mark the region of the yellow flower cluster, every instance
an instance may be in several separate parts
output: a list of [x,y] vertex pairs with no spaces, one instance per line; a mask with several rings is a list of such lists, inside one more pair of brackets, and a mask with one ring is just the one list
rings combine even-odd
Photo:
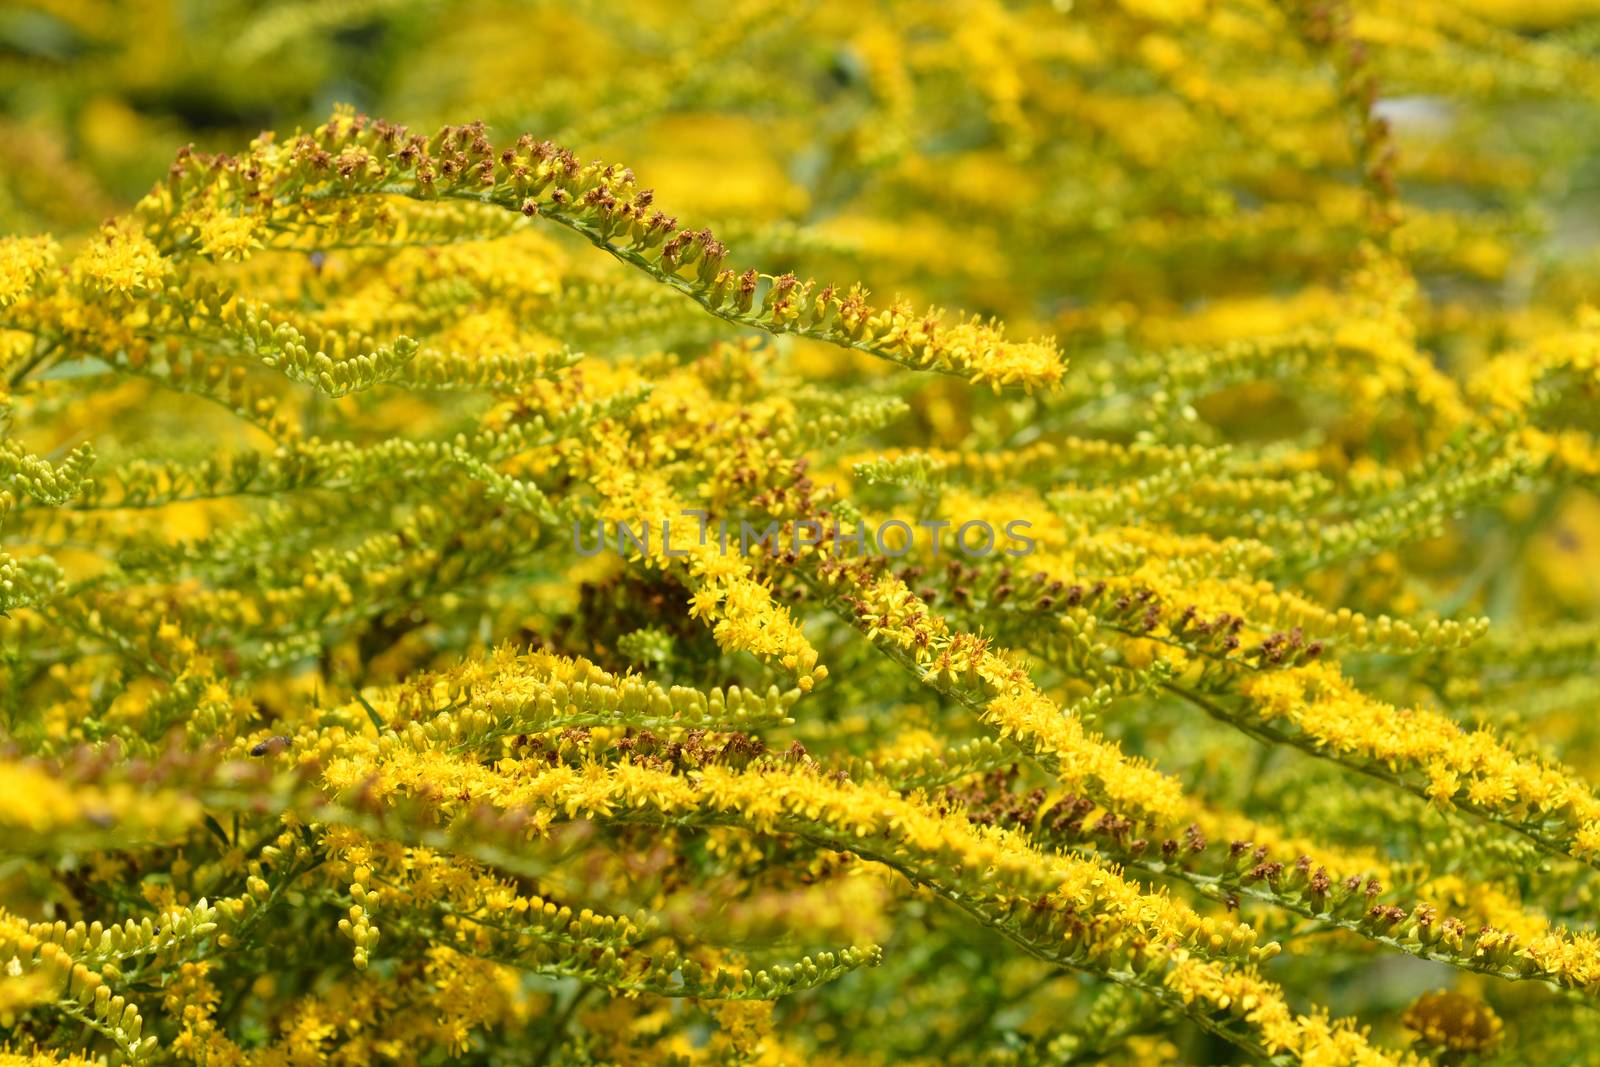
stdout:
[[172,266],[151,241],[142,234],[109,224],[90,242],[72,263],[73,272],[86,284],[110,293],[125,295],[144,295],[160,292]]
[[1251,712],[1270,727],[1282,719],[1300,733],[1301,742],[1397,775],[1412,774],[1420,779],[1416,786],[1435,802],[1457,804],[1514,826],[1549,847],[1593,863],[1600,855],[1600,802],[1590,787],[1559,768],[1514,752],[1486,728],[1469,732],[1441,713],[1423,709],[1398,709],[1361,693],[1334,668],[1321,664],[1262,674],[1246,680],[1241,688]]
[[[1029,755],[1040,759],[1067,784],[1090,791],[1117,812],[1161,823],[1173,821],[1182,810],[1180,784],[1137,760],[1126,758],[1115,746],[1083,728],[1080,718],[1042,694],[1020,664],[975,635],[951,631],[944,619],[930,612],[899,579],[885,578],[844,595],[867,638],[904,662],[924,683],[970,706],[1004,740],[1011,740]],[[824,572],[824,581],[840,582],[841,572]]]
[[256,218],[219,215],[198,224],[197,235],[200,248],[207,254],[219,260],[241,261],[248,258],[256,250],[262,248],[260,223]]
[[46,237],[28,238],[11,236],[0,239],[0,309],[13,304],[32,287],[40,275],[54,264],[57,250],[54,242]]

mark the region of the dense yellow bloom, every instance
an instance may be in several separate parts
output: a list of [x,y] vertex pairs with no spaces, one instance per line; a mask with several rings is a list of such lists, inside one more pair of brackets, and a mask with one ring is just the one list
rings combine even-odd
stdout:
[[10,305],[25,295],[42,273],[55,263],[56,248],[54,242],[45,237],[7,237],[0,240],[0,308]]
[[143,234],[108,225],[95,237],[73,262],[73,270],[87,284],[111,293],[131,295],[158,292],[163,286],[171,265]]
[[507,1063],[662,1065],[1374,1064],[1587,1065],[1599,1039],[1600,591],[1600,340],[1592,227],[1600,73],[1585,4],[1439,0],[784,3],[568,5],[148,1],[134,6],[54,2],[0,23],[0,1037],[2,1063],[283,1067]]
[[252,217],[241,217],[218,215],[201,223],[198,227],[198,237],[200,248],[207,254],[219,260],[244,260],[262,246],[259,220]]

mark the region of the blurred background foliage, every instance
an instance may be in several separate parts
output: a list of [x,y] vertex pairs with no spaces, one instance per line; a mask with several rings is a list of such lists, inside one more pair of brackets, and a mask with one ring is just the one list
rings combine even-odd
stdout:
[[[234,152],[259,131],[313,125],[338,102],[421,129],[480,117],[498,134],[527,130],[593,156],[625,160],[683,214],[721,222],[806,224],[808,247],[791,249],[793,260],[845,254],[872,258],[874,280],[1097,338],[1121,329],[1163,340],[1169,317],[1222,306],[1249,315],[1248,297],[1271,297],[1339,278],[1362,234],[1347,127],[1332,81],[1271,6],[1198,0],[1028,3],[649,3],[350,0],[298,3],[156,0],[108,3],[22,0],[0,11],[0,112],[6,125],[0,225],[16,233],[83,225],[130,204],[162,176],[179,145]],[[1395,128],[1399,185],[1414,209],[1411,252],[1443,307],[1468,290],[1510,304],[1583,299],[1594,230],[1585,209],[1597,174],[1594,47],[1600,43],[1600,6],[1584,2],[1358,3],[1352,29],[1368,48],[1382,113]]]

